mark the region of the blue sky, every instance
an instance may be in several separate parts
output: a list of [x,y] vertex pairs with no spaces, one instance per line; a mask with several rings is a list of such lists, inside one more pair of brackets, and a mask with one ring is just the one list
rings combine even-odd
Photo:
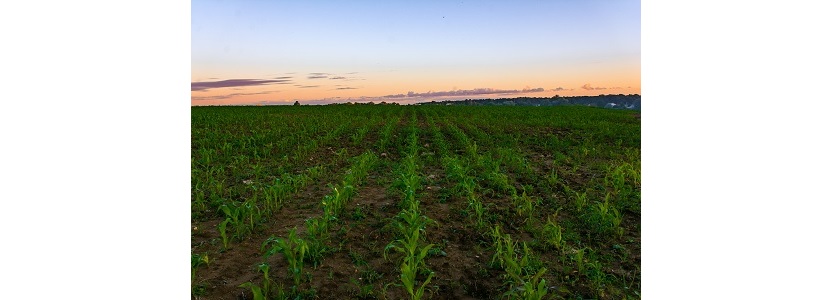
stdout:
[[[192,82],[196,85],[218,81],[290,79],[289,83],[262,84],[204,89],[192,88],[191,104],[274,103],[300,101],[321,102],[370,101],[397,94],[459,91],[468,98],[488,98],[495,94],[475,95],[476,91],[506,91],[501,96],[589,95],[607,93],[640,93],[640,1],[471,1],[437,2],[370,1],[336,2],[198,1],[191,4]],[[418,97],[395,100],[403,102],[435,100]],[[540,90],[544,92],[509,94],[509,91]]]

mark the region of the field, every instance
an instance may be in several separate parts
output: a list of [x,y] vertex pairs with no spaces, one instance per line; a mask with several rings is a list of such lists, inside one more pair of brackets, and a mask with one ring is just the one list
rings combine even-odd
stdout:
[[372,105],[331,105],[327,106],[199,107],[191,108],[191,291],[195,299],[640,299],[640,125],[639,112],[585,107],[478,107]]

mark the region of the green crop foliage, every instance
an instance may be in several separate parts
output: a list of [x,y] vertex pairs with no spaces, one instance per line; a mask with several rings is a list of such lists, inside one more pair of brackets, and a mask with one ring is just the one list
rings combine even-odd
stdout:
[[571,191],[573,195],[573,204],[576,209],[577,213],[578,212],[582,211],[587,204],[588,200],[588,197],[587,192],[578,193],[567,188],[567,190]]
[[561,252],[564,248],[564,243],[562,235],[562,227],[549,217],[548,216],[547,223],[544,224],[541,232],[543,244],[546,248],[549,247],[553,247]]
[[388,259],[387,254],[391,249],[404,254],[403,260],[400,267],[401,271],[400,279],[404,287],[411,297],[411,299],[421,299],[425,288],[435,274],[431,271],[428,277],[420,286],[417,285],[416,278],[421,268],[425,268],[425,257],[429,254],[429,250],[435,245],[431,244],[420,246],[421,234],[425,229],[426,224],[431,221],[425,216],[421,215],[417,212],[417,202],[415,202],[415,207],[411,209],[402,211],[399,215],[400,219],[396,224],[396,226],[403,237],[394,241],[386,246],[384,250],[384,258]]
[[622,220],[622,214],[614,206],[610,201],[611,196],[608,192],[603,202],[594,204],[591,208],[586,218],[588,224],[593,231],[599,234],[610,235],[615,235],[619,237],[623,235],[624,231],[621,226]]
[[581,274],[585,274],[584,262],[585,248],[580,249],[574,250],[573,255],[573,259],[576,264],[578,272]]
[[288,264],[289,274],[294,278],[294,288],[298,287],[302,279],[304,260],[306,259],[309,248],[305,240],[298,238],[296,234],[296,228],[289,230],[289,235],[287,239],[271,237],[263,243],[262,248],[263,250],[267,248],[265,255],[266,258],[278,253],[283,254]]
[[608,282],[607,275],[603,272],[602,267],[599,261],[592,261],[587,264],[587,277],[590,283],[590,285],[596,297],[603,297],[605,288]]
[[516,189],[511,185],[508,176],[501,172],[496,164],[496,169],[487,174],[487,178],[489,181],[497,191],[504,193],[508,195],[512,195],[517,193]]
[[487,227],[488,225],[486,221],[486,209],[482,202],[477,200],[472,194],[469,199],[468,209],[469,208],[475,213],[470,215],[472,217],[474,216],[476,224],[477,229],[481,230]]
[[555,189],[559,187],[560,183],[560,178],[555,168],[552,168],[550,172],[546,178],[545,178],[552,189]]
[[[270,266],[266,263],[262,263],[257,266],[258,267],[258,271],[263,273],[263,277],[262,286],[257,285],[251,282],[245,282],[238,287],[250,289],[254,297],[254,300],[262,299],[263,300],[269,299],[271,292],[271,285],[273,281],[269,275]],[[280,299],[285,299],[281,297]]]
[[548,288],[545,279],[541,278],[547,270],[546,268],[542,268],[540,271],[526,280],[520,277],[516,278],[521,283],[503,295],[509,299],[516,299],[541,300],[548,292]]
[[[211,253],[237,284],[248,299],[308,299],[345,281],[352,295],[321,294],[319,298],[430,298],[429,291],[434,298],[579,299],[636,299],[640,294],[640,269],[634,258],[640,253],[640,124],[635,112],[570,106],[550,107],[517,106],[534,99],[515,100],[516,107],[488,105],[508,103],[495,99],[482,105],[347,105],[240,107],[194,107],[191,111],[191,213],[192,224],[216,224],[215,240],[195,229],[192,235],[192,295],[205,298],[229,298],[225,290],[201,281],[206,263],[196,253]],[[434,257],[445,251],[453,258],[461,251],[473,251],[483,262],[457,261],[459,268],[477,270],[476,275],[461,274],[461,278],[441,278],[445,266],[432,270]],[[346,276],[318,266],[328,265],[327,259],[341,259],[343,248],[354,252],[355,269]],[[263,265],[252,267],[226,260],[252,252],[250,240],[262,244]],[[473,249],[461,249],[450,244],[455,240],[474,243]],[[497,281],[468,286],[464,283],[494,276]],[[564,104],[576,102],[582,98],[561,97],[554,100]],[[433,227],[432,214],[451,223]],[[286,232],[278,237],[259,234],[265,232]],[[391,285],[398,289],[395,296],[385,293]],[[303,233],[286,231],[305,224]],[[254,279],[239,277],[257,270]],[[296,211],[309,217],[285,215]],[[434,262],[441,264],[447,259],[437,257]],[[379,262],[368,258],[382,256]]]
[[537,205],[537,201],[531,197],[527,195],[525,191],[523,191],[521,196],[514,195],[512,196],[513,204],[516,209],[517,213],[519,217],[523,217],[527,220],[533,219],[533,214]]
[[219,232],[222,239],[223,245],[223,249],[227,249],[228,248],[229,240],[226,230],[228,224],[231,220],[227,218],[217,226]]
[[207,204],[204,191],[198,189],[194,189],[193,195],[193,199],[191,205],[191,210],[192,214],[199,215],[203,212],[207,210]]
[[490,233],[493,238],[493,245],[495,253],[491,263],[496,265],[504,269],[506,273],[504,277],[512,287],[505,292],[504,296],[511,299],[540,299],[547,294],[547,288],[545,280],[541,278],[547,269],[543,267],[541,262],[531,251],[526,243],[522,243],[522,251],[521,256],[517,250],[518,243],[512,240],[509,234],[503,234],[500,229],[500,225],[496,225]]
[[[411,299],[415,300],[422,299],[426,285],[430,282],[434,275],[434,272],[430,272],[428,276],[420,286],[418,286],[416,281],[417,269],[410,264],[405,261],[401,265],[401,273],[400,278],[407,292],[411,295]],[[426,252],[423,253],[426,255]]]
[[249,288],[251,291],[253,295],[253,300],[265,300],[267,299],[265,295],[260,287],[250,282],[246,282],[242,284],[238,287],[247,288]]
[[197,270],[200,266],[205,265],[210,263],[210,260],[207,253],[202,254],[191,254],[191,288],[195,288],[196,276]]

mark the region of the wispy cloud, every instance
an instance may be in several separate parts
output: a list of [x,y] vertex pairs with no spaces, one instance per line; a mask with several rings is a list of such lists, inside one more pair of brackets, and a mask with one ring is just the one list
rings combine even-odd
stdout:
[[309,73],[309,76],[308,74],[307,79],[319,79],[328,78],[329,73]]
[[567,89],[562,87],[558,87],[550,90],[551,91],[571,91],[574,89]]
[[346,77],[342,76],[336,76],[328,78],[332,80],[343,79],[347,79]]
[[350,87],[338,87],[340,88],[336,88],[336,90],[347,90],[356,89],[358,88]]
[[410,91],[406,94],[383,95],[382,98],[394,99],[403,98],[415,98],[438,97],[468,96],[503,94],[511,94],[528,93],[543,92],[545,88],[530,88],[528,87],[521,90],[506,90],[487,88],[480,88],[468,90],[441,91],[435,92],[431,91],[423,93],[418,93]]
[[589,83],[585,83],[581,88],[587,90],[604,90],[608,88],[602,87],[592,87]]
[[297,87],[301,88],[316,88],[320,86],[318,85],[301,85]]
[[193,101],[200,101],[219,100],[226,99],[239,96],[258,95],[276,93],[280,91],[264,91],[266,92],[246,93],[235,93],[223,95],[211,96],[191,97],[192,102]]
[[191,91],[202,91],[215,88],[235,87],[244,86],[266,85],[269,84],[286,84],[290,83],[290,77],[286,78],[278,79],[231,79],[219,81],[211,81],[191,82]]

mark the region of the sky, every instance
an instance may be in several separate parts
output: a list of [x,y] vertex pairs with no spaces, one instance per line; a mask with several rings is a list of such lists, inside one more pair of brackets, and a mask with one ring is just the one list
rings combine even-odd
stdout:
[[191,1],[191,105],[243,105],[276,104],[323,104],[341,102],[396,102],[404,104],[437,100],[594,95],[605,94],[640,94],[640,30],[640,1],[593,1],[560,0],[549,1]]

